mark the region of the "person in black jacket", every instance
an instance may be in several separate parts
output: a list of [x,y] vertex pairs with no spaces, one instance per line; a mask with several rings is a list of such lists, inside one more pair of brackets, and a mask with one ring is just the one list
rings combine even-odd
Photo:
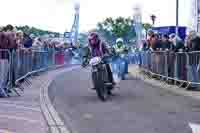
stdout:
[[170,50],[170,51],[174,50],[175,47],[172,42],[169,41],[169,36],[166,34],[165,33],[162,37],[161,51],[162,49],[163,51],[166,50]]
[[191,43],[191,47],[189,51],[200,51],[200,37],[198,36],[194,37],[192,40],[191,38],[191,42],[189,43]]
[[33,41],[31,37],[26,33],[24,33],[24,35],[23,44],[24,48],[31,48],[33,43]]
[[172,44],[173,42],[174,48],[175,53],[176,52],[180,52],[184,50],[185,49],[184,42],[180,39],[181,38],[175,35],[176,34],[171,34],[170,37],[170,39],[169,39]]

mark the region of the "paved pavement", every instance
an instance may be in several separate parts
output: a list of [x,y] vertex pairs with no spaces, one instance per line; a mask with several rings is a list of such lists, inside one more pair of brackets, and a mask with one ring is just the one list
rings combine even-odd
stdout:
[[15,97],[15,96],[8,98],[1,98],[0,101],[1,108],[0,109],[0,133],[36,133],[34,132],[41,133],[46,133],[47,129],[40,108],[40,89],[38,86],[38,80],[39,77],[32,80],[32,85],[27,85],[29,84],[23,83],[22,85],[25,89],[25,90],[20,97]]
[[[46,123],[52,122],[45,116],[51,114],[53,116],[51,117],[56,117],[53,119],[58,119],[53,111],[52,107],[50,103],[47,103],[46,98],[47,93],[43,91],[48,88],[48,85],[51,81],[54,78],[59,74],[69,70],[68,69],[70,66],[67,67],[62,69],[54,70],[43,73],[41,73],[41,75],[35,77],[32,76],[26,79],[24,83],[20,85],[20,86],[24,88],[24,92],[21,92],[21,96],[13,96],[9,98],[1,98],[0,101],[1,108],[0,109],[0,133],[45,133],[49,132],[49,128],[50,129],[54,130],[56,125],[47,125]],[[46,117],[45,119],[44,120],[44,116]],[[53,128],[50,126],[54,126]]]
[[95,91],[88,89],[92,87],[91,86],[90,71],[85,69],[76,70],[64,73],[56,78],[52,83],[49,89],[50,98],[55,108],[58,112],[68,128],[75,133],[134,133],[132,132],[139,133],[192,133],[192,130],[188,123],[200,124],[200,101],[185,96],[179,95],[167,90],[161,89],[145,82],[139,79],[131,77],[127,80],[120,82],[120,89],[116,89],[115,92],[116,96],[112,97],[108,102],[104,103],[99,100],[96,95]]
[[26,78],[24,82],[19,87],[24,88],[24,92],[20,92],[22,96],[14,96],[7,98],[1,98],[0,101],[0,133],[46,133],[51,131],[53,133],[66,133],[68,132],[64,125],[58,116],[51,104],[48,97],[48,87],[52,80],[58,75],[67,71],[74,69],[75,65],[66,65],[66,67],[57,66],[57,68],[61,68],[59,69],[53,70],[41,73],[38,73],[41,75],[37,76],[32,76],[28,78]]

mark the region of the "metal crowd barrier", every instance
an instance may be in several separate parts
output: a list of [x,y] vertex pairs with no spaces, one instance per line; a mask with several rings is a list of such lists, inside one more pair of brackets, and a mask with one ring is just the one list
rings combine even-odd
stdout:
[[190,86],[195,87],[199,87],[200,85],[200,52],[180,52],[176,53],[171,51],[161,51],[153,52],[148,51],[144,51],[140,52],[137,52],[133,54],[135,55],[139,55],[140,58],[133,57],[135,58],[130,60],[138,60],[131,63],[136,64],[138,64],[134,62],[139,62],[139,64],[140,68],[144,71],[156,76],[161,77],[167,81],[169,80],[173,80],[182,83],[187,83],[186,87],[188,88]]
[[11,70],[10,72],[12,60],[12,56],[11,52],[13,51],[2,49],[0,49],[0,94],[6,96],[7,96],[7,89],[5,88],[9,88],[11,84]]
[[70,60],[71,62],[71,57],[69,52],[62,50],[64,51],[56,51],[52,49],[51,49],[44,51],[27,51],[21,50],[13,51],[4,49],[0,49],[0,96],[4,95],[5,96],[9,96],[9,93],[12,93],[13,91],[19,95],[19,94],[15,88],[16,84],[15,84],[17,79],[18,80],[23,77],[27,75],[28,73],[42,69],[48,68],[53,66],[69,64]]

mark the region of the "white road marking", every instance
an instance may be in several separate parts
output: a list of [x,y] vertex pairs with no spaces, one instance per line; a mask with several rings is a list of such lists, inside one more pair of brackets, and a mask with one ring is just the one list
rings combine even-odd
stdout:
[[190,128],[191,128],[193,133],[200,133],[200,124],[190,123],[189,124]]
[[17,120],[26,121],[30,123],[39,123],[42,121],[40,120],[35,120],[23,117],[14,116],[8,115],[0,115],[0,118],[9,119],[13,119]]
[[38,108],[37,110],[37,108],[33,108],[19,105],[15,104],[11,104],[1,103],[1,106],[13,107],[16,108],[28,110],[37,111],[35,112],[40,112],[42,111]]
[[35,102],[33,103],[20,101],[12,100],[13,101],[4,100],[0,100],[0,104],[5,104],[3,103],[8,104],[14,104],[19,105],[32,106],[39,106],[39,103]]

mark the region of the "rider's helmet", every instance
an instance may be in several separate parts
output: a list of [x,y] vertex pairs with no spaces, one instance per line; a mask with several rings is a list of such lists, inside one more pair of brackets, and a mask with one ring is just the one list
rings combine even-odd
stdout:
[[116,44],[121,43],[123,43],[124,42],[122,38],[118,38],[116,41]]
[[118,38],[116,41],[116,43],[117,47],[121,47],[122,46],[124,42],[122,38]]
[[93,32],[89,34],[88,38],[89,44],[93,46],[98,44],[99,39],[99,35],[95,32]]

